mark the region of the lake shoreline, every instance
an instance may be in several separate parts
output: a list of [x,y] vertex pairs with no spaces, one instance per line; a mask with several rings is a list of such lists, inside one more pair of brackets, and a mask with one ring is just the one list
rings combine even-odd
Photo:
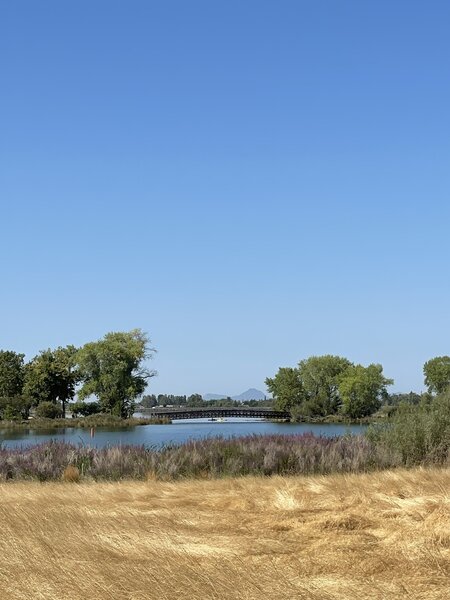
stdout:
[[28,420],[16,421],[0,421],[0,429],[11,430],[40,430],[75,428],[91,428],[104,427],[121,429],[125,427],[131,427],[149,425],[160,425],[171,424],[171,420],[163,417],[145,417],[141,418],[133,417],[125,419],[108,415],[87,417],[75,418],[61,418],[53,419],[33,418]]
[[117,420],[111,425],[103,421],[92,422],[91,418],[86,418],[82,427],[55,427],[53,422],[47,429],[41,421],[41,427],[34,428],[31,421],[18,428],[2,428],[0,422],[0,447],[6,448],[35,445],[52,440],[61,440],[76,444],[83,444],[97,447],[129,445],[136,446],[160,447],[178,445],[187,441],[218,437],[223,438],[237,438],[249,435],[257,436],[266,435],[289,435],[305,433],[333,437],[364,433],[367,425],[354,425],[322,423],[308,424],[284,422],[272,422],[268,420],[230,419],[223,421],[196,420],[174,421],[169,428],[166,424],[147,424],[145,420],[123,421]]
[[[93,428],[102,427],[122,429],[126,427],[130,427],[150,425],[168,425],[181,422],[185,422],[179,420],[173,421],[166,417],[132,417],[128,419],[124,419],[107,415],[102,415],[101,417],[61,418],[53,419],[33,418],[28,420],[14,421],[0,420],[0,430],[40,430],[75,428]],[[279,419],[264,419],[263,421],[275,423],[285,423],[311,425],[324,424],[349,426],[358,425],[368,425],[374,423],[379,423],[383,420],[370,417],[351,420],[337,417],[336,414],[324,417],[318,417],[293,420]]]
[[299,475],[366,472],[401,466],[401,461],[398,455],[372,442],[364,435],[335,436],[315,435],[310,432],[285,434],[249,434],[239,437],[210,437],[169,444],[161,447],[130,444],[96,446],[89,444],[71,443],[66,440],[52,439],[36,445],[12,447],[0,446],[0,480],[76,481],[81,480],[109,481],[157,479],[165,481],[183,479],[211,479],[247,476]]

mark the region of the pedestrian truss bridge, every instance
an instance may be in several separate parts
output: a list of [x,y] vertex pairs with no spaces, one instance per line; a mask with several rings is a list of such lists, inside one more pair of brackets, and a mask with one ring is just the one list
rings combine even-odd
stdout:
[[230,417],[257,418],[286,420],[290,418],[289,412],[279,411],[269,408],[237,407],[233,407],[187,408],[182,408],[160,407],[162,408],[147,409],[143,412],[146,417],[165,417],[172,420],[209,418],[210,419],[224,419]]

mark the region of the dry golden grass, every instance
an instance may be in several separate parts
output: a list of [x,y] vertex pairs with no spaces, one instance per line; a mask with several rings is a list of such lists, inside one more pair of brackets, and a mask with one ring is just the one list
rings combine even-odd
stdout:
[[346,476],[219,480],[215,481],[94,483],[16,483],[0,485],[0,600],[189,600],[262,599],[279,600],[306,599],[324,600],[361,599],[450,599],[450,470],[417,470]]

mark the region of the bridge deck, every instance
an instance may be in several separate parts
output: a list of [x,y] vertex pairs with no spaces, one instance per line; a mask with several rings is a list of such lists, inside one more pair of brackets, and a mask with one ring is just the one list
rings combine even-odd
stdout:
[[210,418],[241,417],[250,418],[281,419],[290,419],[290,414],[286,412],[270,409],[246,407],[213,407],[209,408],[158,408],[145,410],[145,416],[166,417],[172,420],[187,419]]

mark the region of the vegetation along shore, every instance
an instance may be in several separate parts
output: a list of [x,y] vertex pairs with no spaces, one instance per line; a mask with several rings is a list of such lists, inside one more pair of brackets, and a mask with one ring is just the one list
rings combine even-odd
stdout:
[[110,429],[158,424],[170,424],[171,420],[163,416],[159,417],[141,417],[143,418],[132,417],[125,419],[113,415],[105,414],[96,414],[91,416],[78,418],[34,418],[27,420],[0,420],[0,429],[36,430],[37,429],[41,430],[71,428],[102,428],[102,427]]
[[35,479],[43,481],[67,479],[73,481],[85,479],[100,480],[145,479],[149,477],[156,479],[173,480],[184,478],[216,478],[255,475],[263,476],[353,473],[402,467],[450,465],[450,392],[440,395],[428,405],[402,406],[388,423],[370,427],[366,435],[326,437],[310,435],[254,435],[232,438],[207,438],[159,448],[139,446],[124,446],[100,448],[53,441],[31,447],[0,448],[0,480]]

